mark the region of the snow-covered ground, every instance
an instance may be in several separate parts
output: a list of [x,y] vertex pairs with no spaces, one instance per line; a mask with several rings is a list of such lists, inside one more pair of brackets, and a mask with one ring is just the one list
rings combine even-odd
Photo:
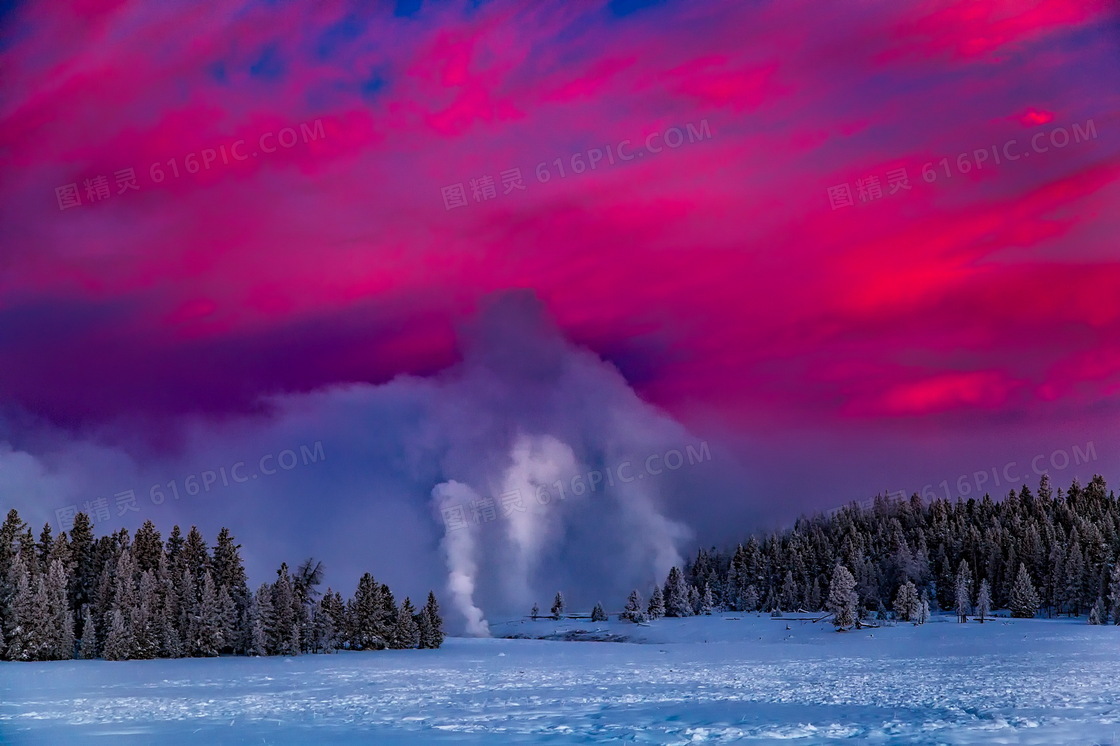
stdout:
[[938,616],[929,624],[837,633],[821,624],[728,614],[679,620],[661,620],[646,628],[625,623],[517,622],[494,626],[495,633],[541,635],[582,629],[629,636],[641,644],[516,639],[448,639],[443,649],[257,659],[236,658],[122,662],[82,661],[0,665],[0,744],[271,744],[588,743],[592,742],[681,743],[797,742],[1120,744],[1120,628],[1063,620],[999,620],[962,625]]

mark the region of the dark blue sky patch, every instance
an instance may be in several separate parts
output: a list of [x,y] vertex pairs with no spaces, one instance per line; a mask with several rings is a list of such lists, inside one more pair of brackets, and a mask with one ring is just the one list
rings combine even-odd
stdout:
[[270,81],[279,79],[284,74],[284,67],[277,45],[269,45],[263,51],[257,61],[250,66],[250,73],[255,77],[259,77]]

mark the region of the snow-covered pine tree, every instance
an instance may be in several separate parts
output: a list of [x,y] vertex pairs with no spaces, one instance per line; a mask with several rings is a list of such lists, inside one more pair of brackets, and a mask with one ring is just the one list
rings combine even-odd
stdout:
[[784,577],[782,587],[779,595],[780,607],[788,611],[796,610],[798,606],[798,588],[792,570],[787,570]]
[[1036,615],[1039,604],[1039,599],[1034,587],[1030,576],[1024,564],[1020,563],[1019,569],[1009,597],[1009,607],[1013,618],[1032,618]]
[[637,589],[633,589],[629,595],[623,612],[620,615],[620,619],[637,623],[645,620],[644,602],[640,593]]
[[273,650],[270,645],[270,632],[274,624],[271,597],[271,587],[267,583],[261,585],[251,597],[246,617],[249,628],[248,636],[249,640],[248,654],[255,656],[266,656],[272,654]]
[[79,657],[83,659],[96,659],[99,655],[96,630],[93,618],[91,606],[87,604],[83,607],[82,622],[82,637],[79,643]]
[[441,647],[444,639],[443,622],[434,592],[430,591],[424,608],[422,612],[426,633],[421,636],[420,647],[427,649],[437,649]]
[[386,584],[381,584],[380,589],[381,602],[377,616],[377,624],[378,634],[386,643],[381,647],[387,647],[395,629],[398,611],[394,596]]
[[977,596],[976,612],[979,621],[983,623],[990,614],[992,604],[990,587],[987,578],[981,581]]
[[207,568],[203,573],[199,596],[199,601],[192,616],[188,648],[189,655],[200,657],[213,657],[218,655],[223,645],[221,611],[218,592],[214,583],[212,573]]
[[713,611],[714,601],[710,585],[706,582],[704,585],[703,593],[701,594],[700,605],[698,613],[702,615],[711,615]]
[[915,622],[920,601],[918,591],[914,585],[910,580],[906,580],[899,588],[893,604],[893,608],[899,619],[905,622]]
[[[297,602],[291,583],[291,579],[287,564],[283,562],[278,572],[278,578],[272,589],[272,603],[274,618],[270,639],[270,645],[277,655],[291,656],[298,655],[301,649],[299,636],[300,632],[296,607]],[[384,647],[385,636],[378,636],[382,643],[380,647]]]
[[182,641],[179,635],[177,622],[179,611],[179,603],[175,579],[171,570],[166,551],[159,559],[156,573],[157,589],[157,603],[155,619],[159,642],[159,658],[177,658],[182,656]]
[[107,616],[108,622],[102,655],[107,660],[127,660],[136,657],[136,639],[132,625],[132,617],[139,604],[135,576],[135,565],[130,548],[125,540],[117,558],[113,574],[111,600]]
[[954,607],[957,614],[958,622],[967,622],[968,615],[972,613],[971,594],[972,577],[971,572],[966,561],[962,559],[955,578],[954,593]]
[[196,587],[201,588],[202,577],[204,572],[211,567],[211,561],[207,544],[196,526],[192,526],[183,544],[179,559],[183,568],[190,571],[194,579]]
[[232,617],[232,624],[229,629],[225,629],[223,652],[244,653],[249,645],[248,625],[246,619],[248,603],[250,594],[246,574],[240,554],[240,545],[235,542],[228,528],[222,527],[219,531],[213,553],[212,561],[214,581],[220,597],[223,589],[227,592],[232,604],[232,612],[227,608],[223,613],[223,622]]
[[858,599],[855,592],[856,582],[854,577],[848,568],[841,564],[837,564],[834,569],[828,595],[827,608],[833,615],[833,623],[840,632],[855,625],[857,621],[856,610]]
[[602,606],[601,602],[597,602],[591,613],[591,622],[603,622],[607,621],[607,616]]
[[[69,606],[69,575],[63,560],[57,556],[49,561],[48,570],[45,582],[45,598],[47,605],[44,614],[47,622],[46,631],[48,635],[46,657],[51,660],[73,659],[75,651],[75,633],[74,616]],[[61,533],[58,538],[65,539],[65,533]]]
[[1109,611],[1113,624],[1120,625],[1120,562],[1117,562],[1112,569],[1109,580]]
[[565,610],[565,604],[562,592],[558,591],[555,596],[551,609],[552,618],[555,620],[560,620]]
[[675,566],[670,569],[665,585],[664,607],[665,607],[664,615],[670,617],[684,617],[692,615],[692,609],[689,599],[689,588],[680,569]]
[[378,621],[382,605],[381,588],[370,573],[366,573],[359,579],[359,584],[349,608],[351,628],[351,646],[364,650],[385,648],[385,638],[381,636]]
[[646,614],[648,619],[652,621],[664,617],[666,611],[664,597],[660,586],[655,586],[650,598],[647,608]]
[[760,596],[757,587],[752,583],[747,586],[741,598],[741,607],[743,611],[755,611],[759,608],[760,600]]
[[135,563],[138,572],[149,571],[155,573],[158,568],[160,560],[164,553],[164,549],[160,534],[151,520],[146,520],[134,536],[131,549]]
[[[141,571],[137,592],[137,601],[130,611],[129,625],[134,634],[134,646],[133,657],[140,659],[153,659],[160,653],[160,636],[161,632],[158,616],[158,600],[155,576],[150,570]],[[156,561],[158,569],[159,560],[157,557]]]
[[918,623],[923,625],[930,620],[930,606],[928,598],[924,597],[921,600],[918,612]]
[[102,657],[106,660],[126,660],[132,657],[133,644],[132,637],[123,613],[115,604],[108,614],[109,627],[102,650]]
[[[83,610],[93,599],[93,595],[96,589],[97,573],[94,563],[94,538],[88,516],[84,513],[77,513],[69,533],[71,561],[73,562],[68,592],[68,607],[73,610]],[[76,636],[84,636],[81,622],[75,629]]]
[[[9,623],[9,631],[7,635],[7,659],[14,661],[24,661],[37,660],[43,644],[42,639],[43,622],[41,610],[36,605],[36,592],[32,589],[30,572],[22,555],[15,554],[9,569],[9,576],[14,579],[15,590],[8,613]],[[9,512],[9,517],[16,511]]]
[[398,609],[396,621],[389,647],[393,649],[410,649],[419,647],[420,637],[419,627],[414,616],[416,612],[409,598],[407,596]]
[[193,573],[184,566],[178,573],[175,594],[178,600],[176,627],[176,634],[180,642],[182,655],[191,655],[191,641],[193,619],[199,602],[198,592]]
[[689,615],[695,615],[699,613],[700,603],[700,594],[697,588],[686,580],[686,582],[688,589],[688,609]]
[[534,620],[538,618],[540,614],[539,606],[535,601],[531,609],[530,616]]
[[1104,623],[1105,617],[1105,605],[1103,597],[1099,597],[1091,608],[1088,617],[1088,623],[1091,625],[1100,625]]

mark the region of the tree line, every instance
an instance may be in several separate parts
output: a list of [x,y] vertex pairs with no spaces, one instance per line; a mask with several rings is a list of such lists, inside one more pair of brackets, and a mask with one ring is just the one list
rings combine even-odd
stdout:
[[780,614],[791,611],[832,612],[839,628],[858,625],[862,619],[887,616],[921,623],[933,609],[956,612],[962,622],[973,614],[984,620],[993,609],[1008,609],[1015,617],[1086,615],[1091,624],[1120,623],[1120,501],[1098,474],[1084,488],[1075,479],[1067,490],[1053,489],[1049,477],[1043,474],[1036,492],[1025,486],[996,502],[990,495],[956,502],[938,498],[926,504],[917,493],[908,499],[876,498],[870,508],[852,504],[832,513],[801,517],[787,530],[751,537],[731,551],[700,549],[683,569],[672,567],[664,583],[653,587],[646,601],[637,589],[630,593],[622,617],[633,621],[709,613],[714,609]]
[[340,649],[369,650],[441,647],[443,640],[443,624],[435,594],[430,592],[422,609],[415,608],[408,597],[398,605],[390,588],[364,573],[352,598],[346,600],[330,588],[320,593],[323,565],[309,558],[294,570],[282,563],[275,580],[250,590],[239,547],[227,528],[222,528],[212,549],[195,526],[184,536],[176,525],[166,540],[149,520],[131,536],[126,529],[96,538],[87,514],[77,513],[71,530],[54,535],[48,523],[35,541],[32,531],[13,508],[0,528],[0,659],[21,661],[96,658],[111,660],[246,655],[264,656],[330,653]]

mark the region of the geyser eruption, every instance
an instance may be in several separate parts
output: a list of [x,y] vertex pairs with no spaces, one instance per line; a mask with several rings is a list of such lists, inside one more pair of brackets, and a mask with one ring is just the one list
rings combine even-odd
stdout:
[[[640,399],[614,367],[565,339],[545,317],[537,300],[529,294],[510,294],[491,304],[464,338],[464,360],[444,381],[456,394],[447,400],[455,405],[438,418],[449,427],[450,447],[444,462],[444,480],[431,494],[438,512],[457,502],[468,507],[466,524],[446,527],[443,544],[448,573],[448,586],[472,633],[483,634],[485,625],[476,592],[487,585],[487,602],[500,609],[528,608],[534,591],[544,592],[566,581],[578,586],[611,583],[617,595],[633,584],[648,585],[682,560],[676,546],[690,534],[684,526],[667,518],[658,507],[666,481],[632,479],[607,485],[603,474],[653,453],[691,443],[684,428]],[[592,482],[597,490],[582,498],[564,487],[578,482],[588,491]],[[470,510],[480,505],[492,511],[493,519],[486,522]],[[589,556],[604,553],[602,543],[610,546],[598,568]]]
[[[481,609],[476,606],[473,599],[477,566],[474,555],[474,537],[470,531],[449,531],[442,540],[442,546],[449,569],[448,586],[454,607],[465,617],[467,634],[479,636],[488,636],[489,630]],[[453,480],[439,485],[433,490],[432,497],[441,512],[445,507],[460,504],[464,500],[473,502],[479,498],[470,487]]]
[[[488,616],[521,613],[562,589],[573,607],[619,603],[634,586],[646,591],[676,563],[688,530],[667,513],[672,504],[696,511],[695,497],[710,493],[711,466],[670,470],[675,461],[661,456],[700,445],[682,426],[638,397],[618,370],[589,350],[565,340],[530,293],[518,292],[494,298],[461,335],[462,362],[429,377],[402,376],[383,384],[354,383],[268,398],[257,414],[216,419],[198,416],[159,425],[176,448],[158,452],[146,445],[143,429],[118,426],[80,436],[46,426],[11,444],[0,420],[0,503],[15,507],[31,524],[55,523],[57,509],[134,489],[141,509],[118,518],[115,510],[100,530],[135,529],[148,518],[160,527],[197,525],[207,536],[228,525],[240,541],[259,549],[245,559],[252,578],[270,579],[281,562],[308,555],[322,559],[335,587],[352,588],[366,570],[415,597],[446,587],[450,624],[485,635]],[[147,499],[152,487],[226,467],[238,462],[261,477],[160,503]],[[466,518],[454,529],[444,519],[445,508]],[[644,466],[656,454],[657,475]]]

